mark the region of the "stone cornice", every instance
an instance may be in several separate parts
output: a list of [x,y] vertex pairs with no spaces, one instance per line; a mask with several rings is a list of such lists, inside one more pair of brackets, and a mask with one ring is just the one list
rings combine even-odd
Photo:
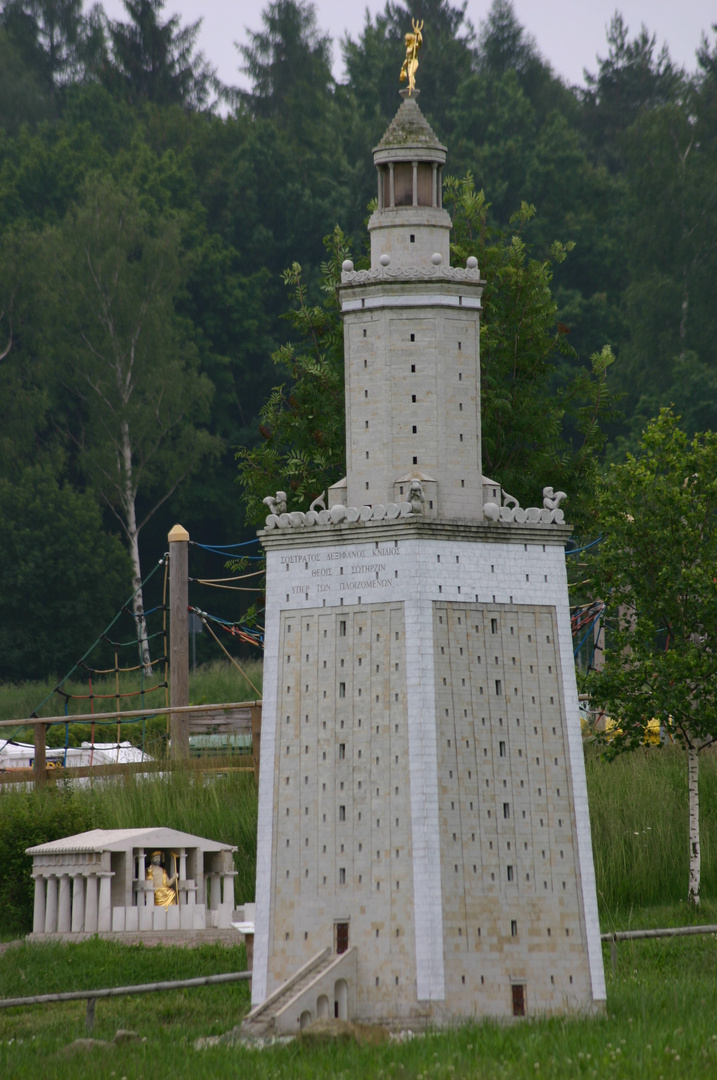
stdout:
[[369,521],[364,524],[342,523],[328,528],[259,530],[257,534],[266,551],[277,549],[333,547],[339,545],[378,543],[392,546],[402,541],[419,539],[459,542],[497,544],[539,544],[564,547],[573,533],[570,525],[491,522],[473,522],[435,521],[414,517],[389,521]]
[[481,278],[479,268],[472,269],[430,264],[418,267],[403,268],[390,266],[358,271],[342,271],[339,289],[364,285],[386,284],[391,285],[422,283],[433,284],[459,284],[482,288],[486,282]]

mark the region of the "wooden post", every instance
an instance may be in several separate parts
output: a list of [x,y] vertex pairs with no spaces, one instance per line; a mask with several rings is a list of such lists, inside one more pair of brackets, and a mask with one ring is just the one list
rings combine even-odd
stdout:
[[251,710],[252,750],[255,778],[257,786],[259,781],[260,757],[262,706],[261,702],[252,705]]
[[47,725],[43,724],[34,724],[34,780],[37,785],[43,785],[46,781],[47,777],[46,766],[46,737]]
[[[188,532],[179,525],[175,525],[168,534],[170,563],[169,616],[170,644],[169,670],[170,692],[170,706],[175,707],[187,706],[189,702],[188,681]],[[170,719],[171,757],[176,760],[189,759],[189,716],[185,714],[172,714]]]
[[96,998],[92,997],[87,997],[86,1022],[86,1033],[88,1037],[92,1035],[94,1029],[95,1013]]

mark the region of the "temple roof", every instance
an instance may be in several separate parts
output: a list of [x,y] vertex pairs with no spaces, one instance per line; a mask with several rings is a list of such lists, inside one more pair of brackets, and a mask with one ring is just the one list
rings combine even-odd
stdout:
[[206,851],[237,850],[232,845],[221,843],[165,827],[124,829],[107,830],[97,829],[63,838],[26,849],[26,854],[39,855],[82,853],[123,850],[134,847],[157,848],[186,847],[199,847]]
[[439,140],[423,115],[416,101],[415,96],[405,96],[403,101],[380,141],[374,149],[374,153],[395,148],[415,147],[446,152],[446,148]]

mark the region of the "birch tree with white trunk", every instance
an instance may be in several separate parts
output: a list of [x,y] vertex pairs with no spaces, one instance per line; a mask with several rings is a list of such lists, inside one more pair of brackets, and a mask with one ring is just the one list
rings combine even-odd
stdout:
[[148,674],[152,668],[145,620],[139,540],[142,528],[188,476],[219,452],[219,441],[200,426],[208,414],[214,386],[199,370],[195,347],[175,308],[184,279],[178,224],[143,210],[137,194],[103,179],[87,183],[83,198],[52,239],[54,262],[54,293],[49,303],[51,323],[57,327],[52,346],[60,378],[69,392],[68,434],[79,450],[80,468],[116,519],[128,545],[133,574],[134,608],[141,662]]
[[596,511],[602,538],[591,570],[592,589],[605,600],[605,648],[603,669],[589,676],[587,686],[593,701],[618,723],[618,732],[609,742],[609,754],[644,746],[649,720],[658,719],[666,742],[674,742],[685,750],[688,778],[689,862],[687,897],[694,906],[700,903],[699,755],[717,740],[717,433],[708,432],[688,438],[670,409],[664,409],[643,434],[637,454],[610,469],[596,496]]

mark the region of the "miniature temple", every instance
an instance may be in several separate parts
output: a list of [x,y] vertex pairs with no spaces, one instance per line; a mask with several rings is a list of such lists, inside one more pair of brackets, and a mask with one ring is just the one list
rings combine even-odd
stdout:
[[[94,830],[29,848],[26,853],[32,856],[35,887],[33,939],[55,934],[134,933],[180,930],[230,929],[234,911],[234,847],[168,828],[148,828],[117,830]],[[160,873],[152,873],[153,864]]]
[[604,1008],[605,991],[564,554],[570,531],[560,505],[565,495],[546,486],[540,506],[522,508],[481,470],[480,322],[483,284],[475,258],[462,267],[450,266],[450,219],[440,196],[446,152],[417,106],[417,91],[409,90],[375,152],[378,204],[369,221],[371,267],[364,271],[344,262],[340,290],[345,346],[347,476],[308,509],[288,511],[284,492],[266,500],[271,511],[261,535],[267,558],[265,661],[252,1009],[244,1030],[294,1032],[320,1015],[402,1026],[450,1024],[464,1018],[593,1012]]

